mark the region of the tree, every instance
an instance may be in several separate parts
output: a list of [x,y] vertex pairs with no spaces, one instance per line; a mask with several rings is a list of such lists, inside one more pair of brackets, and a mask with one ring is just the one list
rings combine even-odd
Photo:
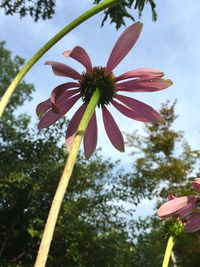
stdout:
[[193,170],[197,163],[199,158],[199,150],[192,150],[192,149],[184,138],[184,133],[181,131],[177,131],[173,129],[173,125],[177,117],[175,114],[175,106],[176,102],[170,105],[170,103],[166,101],[161,107],[160,111],[165,121],[164,123],[159,125],[145,124],[144,130],[145,134],[144,136],[138,135],[136,131],[133,134],[127,135],[127,144],[133,148],[132,155],[138,155],[134,160],[132,176],[130,178],[132,182],[133,190],[137,190],[140,188],[141,193],[138,197],[147,197],[151,198],[154,196],[159,196],[165,199],[167,194],[174,192],[178,195],[185,193],[184,188],[187,188],[187,192],[192,187],[188,184],[192,177]]
[[[172,104],[168,101],[161,106],[160,112],[165,120],[164,124],[158,125],[146,124],[144,128],[144,136],[139,135],[135,132],[127,136],[127,142],[129,146],[133,148],[133,170],[130,176],[128,188],[138,195],[138,202],[143,198],[154,199],[158,201],[158,205],[166,201],[168,193],[177,196],[192,195],[197,193],[192,189],[191,182],[192,178],[196,177],[195,172],[196,167],[199,162],[200,151],[191,149],[184,137],[184,133],[174,129],[174,123],[177,117],[175,110],[176,101]],[[167,241],[166,235],[163,231],[162,222],[156,215],[148,219],[146,217],[146,222],[149,223],[148,231],[140,232],[137,241],[135,248],[135,258],[136,262],[134,266],[138,267],[161,266]],[[199,242],[195,234],[186,234],[177,240],[173,250],[175,254],[178,266],[182,266],[186,267],[198,265],[199,251]]]
[[[51,1],[43,0],[36,1],[30,0],[23,0],[19,1],[15,0],[0,0],[0,8],[4,9],[6,15],[12,15],[15,13],[19,13],[20,17],[23,17],[29,15],[36,21],[40,19],[51,19],[55,12],[55,8],[56,2],[55,0],[49,0]],[[134,21],[135,20],[130,9],[131,9],[134,4],[134,9],[138,11],[140,18],[144,8],[146,4],[150,5],[152,12],[152,19],[155,21],[157,17],[156,10],[155,12],[156,5],[154,0],[122,0],[112,7],[105,10],[105,14],[104,18],[102,22],[102,27],[109,16],[111,20],[111,23],[115,23],[117,29],[126,24],[124,18],[128,17],[129,18]],[[94,0],[94,4],[97,4],[103,0]]]

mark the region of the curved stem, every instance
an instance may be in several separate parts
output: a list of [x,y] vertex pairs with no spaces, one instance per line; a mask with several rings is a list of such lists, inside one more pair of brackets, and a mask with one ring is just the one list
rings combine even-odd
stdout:
[[170,236],[168,240],[166,248],[164,257],[162,267],[168,267],[170,257],[171,253],[172,250],[174,245],[175,241],[173,236]]
[[17,86],[24,76],[29,70],[40,58],[42,56],[56,43],[64,36],[75,28],[82,23],[94,15],[105,9],[110,6],[120,1],[121,0],[106,0],[92,8],[86,12],[84,13],[65,27],[52,38],[27,62],[21,70],[16,76],[4,94],[0,102],[0,117],[1,117],[9,101]]
[[49,250],[53,235],[59,212],[67,187],[71,176],[76,159],[80,146],[82,140],[86,129],[90,119],[95,109],[95,108],[99,101],[100,94],[98,88],[94,93],[88,105],[79,125],[73,144],[72,148],[68,156],[66,164],[62,175],[57,189],[52,203],[46,224],[39,250],[35,265],[35,267],[44,267],[47,259]]

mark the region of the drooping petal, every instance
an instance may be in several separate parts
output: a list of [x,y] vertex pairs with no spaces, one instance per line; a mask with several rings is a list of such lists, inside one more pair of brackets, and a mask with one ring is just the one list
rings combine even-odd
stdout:
[[97,134],[98,136],[97,130],[97,126],[96,113],[94,112],[90,120],[85,133],[83,141],[85,155],[87,159],[92,155],[96,148],[97,142]]
[[134,111],[139,114],[143,117],[147,119],[150,122],[155,123],[159,123],[163,122],[163,118],[161,116],[158,112],[148,105],[138,100],[125,96],[124,96],[117,94],[116,97],[118,100],[124,104],[129,107]]
[[42,116],[42,117],[38,125],[38,129],[40,129],[48,127],[55,123],[57,121],[65,115],[63,114],[55,113],[52,109],[48,111]]
[[114,46],[107,63],[106,70],[108,72],[112,71],[121,61],[128,53],[134,45],[138,38],[141,32],[142,28],[142,23],[138,22],[135,23],[127,28],[121,35]]
[[113,100],[111,102],[114,107],[124,115],[132,119],[144,122],[148,122],[150,120],[145,119],[147,118],[141,116],[141,114],[139,114],[131,109]]
[[62,103],[63,102],[65,103],[68,99],[75,95],[80,94],[80,90],[78,89],[73,89],[75,90],[71,90],[63,92],[63,94],[58,98],[56,102],[52,103],[52,111],[56,113],[61,113],[62,111],[63,106]]
[[171,80],[163,79],[146,79],[148,80],[140,79],[136,79],[134,80],[127,81],[125,82],[119,83],[116,85],[116,89],[119,91],[136,92],[152,92],[162,90],[172,85],[172,81]]
[[165,74],[161,71],[148,68],[141,68],[137,69],[131,70],[127,72],[126,72],[119,76],[115,78],[115,81],[118,81],[133,78],[149,77],[149,79],[157,78],[161,78]]
[[157,211],[157,215],[162,218],[166,218],[171,216],[173,215],[182,208],[183,208],[188,204],[193,202],[195,198],[194,196],[185,196],[181,197],[178,197],[174,199],[168,201],[162,205],[161,206]]
[[76,134],[79,124],[84,113],[87,106],[86,104],[82,104],[78,110],[75,113],[69,123],[66,133],[66,143],[68,151],[70,151],[74,140],[74,138]]
[[46,112],[42,117],[38,125],[38,127],[39,129],[48,127],[49,126],[53,124],[58,120],[64,116],[72,107],[78,100],[81,96],[80,94],[75,96],[74,96],[69,99],[62,99],[58,105],[58,109],[60,112],[61,113],[56,113],[51,109]]
[[179,217],[184,218],[192,213],[196,210],[197,206],[195,202],[196,201],[192,201],[192,202],[187,204],[186,206],[182,208],[176,213]]
[[[77,83],[71,82],[67,82],[69,83],[64,83],[54,88],[51,93],[51,97],[50,98],[52,103],[55,105],[57,99],[67,90],[71,88],[78,88],[79,86],[79,84]],[[70,91],[69,92],[70,92],[74,91],[72,90]],[[69,94],[71,93],[67,93]]]
[[105,106],[102,109],[102,110],[104,125],[106,132],[111,142],[115,148],[121,152],[124,152],[124,140],[120,130],[111,114]]
[[192,184],[194,188],[197,192],[200,192],[200,178],[195,178],[194,180],[193,178]]
[[50,98],[49,98],[44,101],[38,104],[36,108],[36,114],[40,117],[49,109],[51,108],[52,104]]
[[77,46],[72,49],[73,50],[68,50],[63,53],[64,56],[66,57],[70,57],[76,60],[82,64],[86,69],[86,71],[90,73],[91,71],[92,73],[92,64],[90,58],[88,54],[82,47],[78,46]]
[[186,232],[190,233],[191,232],[195,232],[199,230],[200,230],[200,213],[194,213],[190,215],[187,218],[187,220],[185,224],[185,228]]
[[69,66],[65,65],[65,64],[53,61],[48,61],[44,63],[47,65],[51,65],[52,67],[52,69],[55,75],[67,77],[69,77],[76,80],[81,80],[82,78],[82,76],[75,70]]

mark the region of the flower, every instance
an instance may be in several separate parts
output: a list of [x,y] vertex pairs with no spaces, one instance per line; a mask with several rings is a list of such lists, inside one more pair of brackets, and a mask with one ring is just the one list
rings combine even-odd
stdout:
[[[157,214],[160,218],[165,219],[171,217],[175,217],[179,220],[181,220],[185,228],[186,233],[187,232],[195,232],[199,230],[200,230],[200,214],[198,208],[200,201],[200,196],[198,195],[185,196],[179,197],[175,197],[174,195],[170,195],[168,196],[168,200],[166,203],[162,204],[160,208],[157,210]],[[195,178],[192,183],[193,187],[199,192],[200,192],[199,188],[200,184],[200,178]]]
[[[184,197],[179,197],[172,199],[171,199],[165,203],[158,209],[157,214],[159,217],[164,218],[170,217],[176,215],[183,217],[184,217],[190,213],[191,209],[193,212],[193,208],[196,208],[196,204],[195,203],[196,199],[195,196],[182,196]],[[183,211],[185,211],[186,212],[182,214]]]
[[[103,121],[106,132],[111,142],[116,149],[122,152],[124,151],[124,142],[123,137],[119,128],[110,112],[106,106],[109,104],[113,105],[118,111],[129,118],[144,122],[159,123],[163,121],[161,115],[151,107],[144,103],[130,97],[121,95],[122,92],[152,92],[164,89],[172,85],[172,81],[162,78],[164,73],[160,71],[148,68],[142,68],[128,71],[119,76],[113,74],[114,69],[128,53],[134,45],[140,35],[142,28],[142,23],[136,22],[125,30],[118,39],[109,57],[106,67],[97,66],[93,68],[89,55],[82,47],[76,46],[72,50],[68,50],[63,53],[64,56],[73,58],[84,66],[86,70],[81,74],[72,68],[65,64],[53,61],[47,61],[46,64],[51,65],[54,74],[70,78],[76,81],[64,83],[56,87],[52,92],[50,98],[39,104],[36,109],[37,114],[41,117],[38,128],[44,128],[50,126],[65,115],[80,98],[82,98],[83,103],[73,116],[68,126],[66,134],[66,142],[69,151],[72,144],[79,124],[88,103],[93,93],[97,88],[100,92],[100,99],[98,105],[102,110]],[[95,150],[97,142],[97,123],[95,111],[89,122],[83,139],[85,155],[88,159]]]

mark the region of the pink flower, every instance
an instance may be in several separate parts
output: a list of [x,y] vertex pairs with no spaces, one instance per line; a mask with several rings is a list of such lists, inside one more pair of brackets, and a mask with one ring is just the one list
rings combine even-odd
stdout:
[[196,207],[196,197],[194,196],[182,196],[184,197],[180,197],[172,199],[171,199],[165,203],[158,209],[157,214],[159,217],[164,218],[170,217],[176,215],[181,216],[179,217],[184,217],[193,212]]
[[[142,28],[142,23],[138,22],[130,26],[121,34],[114,47],[108,60],[106,67],[93,67],[90,59],[86,51],[82,47],[76,46],[74,49],[63,52],[64,56],[73,58],[84,66],[86,70],[81,74],[72,68],[62,63],[51,61],[46,62],[47,66],[51,64],[54,74],[71,78],[76,81],[72,82],[67,82],[56,87],[52,92],[50,98],[46,100],[38,105],[36,111],[41,117],[38,128],[44,128],[50,126],[65,115],[80,98],[82,98],[83,103],[73,116],[68,126],[66,134],[66,141],[69,151],[79,124],[88,103],[94,91],[98,88],[101,96],[98,105],[102,110],[104,126],[107,134],[111,142],[116,149],[120,151],[124,151],[124,142],[123,137],[119,128],[110,112],[106,106],[109,104],[113,105],[116,109],[124,115],[132,119],[145,122],[159,123],[163,121],[161,115],[151,107],[144,103],[130,97],[121,95],[122,92],[152,92],[162,90],[172,85],[171,80],[162,79],[164,73],[157,70],[146,68],[131,70],[121,75],[116,77],[113,73],[114,68],[119,64],[132,48],[140,35]],[[86,157],[89,158],[95,150],[97,142],[97,126],[96,115],[94,111],[85,133],[83,142]]]
[[[174,216],[179,218],[183,222],[185,229],[186,232],[195,232],[200,230],[200,214],[198,209],[200,200],[200,196],[199,195],[195,196],[191,196],[175,197],[174,195],[170,195],[168,196],[168,200],[166,203],[162,204],[160,208],[157,211],[157,215],[161,218],[163,219]],[[195,189],[199,192],[200,178],[197,178],[193,179],[192,183]]]

